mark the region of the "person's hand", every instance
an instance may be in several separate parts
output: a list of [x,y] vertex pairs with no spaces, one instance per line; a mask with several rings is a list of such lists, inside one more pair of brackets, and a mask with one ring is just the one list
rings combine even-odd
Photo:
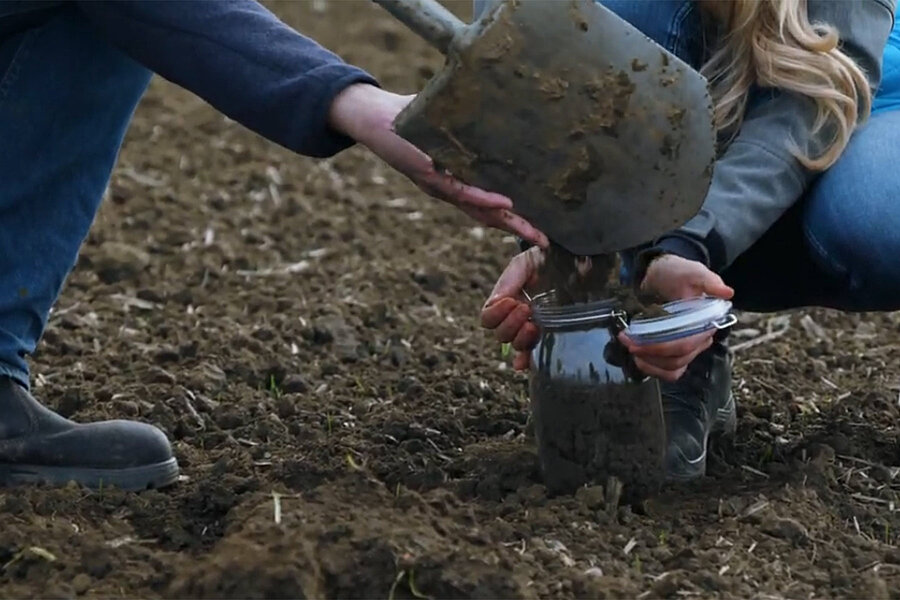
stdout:
[[[701,263],[673,255],[666,254],[657,258],[650,263],[641,285],[642,290],[652,293],[669,301],[706,295],[726,299],[732,298],[735,292],[716,274]],[[667,381],[676,381],[683,375],[688,365],[702,352],[712,344],[715,329],[687,338],[659,344],[638,345],[622,332],[618,338],[630,351],[638,368],[645,373]]]
[[482,310],[481,317],[482,327],[493,330],[496,338],[503,343],[510,343],[516,351],[512,364],[516,370],[525,370],[530,366],[530,350],[537,344],[539,333],[537,326],[530,320],[532,315],[531,308],[524,298],[523,291],[526,285],[533,282],[543,261],[543,252],[538,247],[533,247],[513,258],[498,280]]
[[508,197],[464,184],[447,173],[438,172],[427,155],[393,131],[392,124],[397,115],[415,97],[395,94],[368,84],[355,84],[349,86],[336,96],[330,110],[330,122],[332,127],[366,146],[389,165],[409,178],[421,189],[431,196],[451,203],[482,224],[507,231],[541,247],[546,247],[549,243],[545,235],[512,211],[513,203]]

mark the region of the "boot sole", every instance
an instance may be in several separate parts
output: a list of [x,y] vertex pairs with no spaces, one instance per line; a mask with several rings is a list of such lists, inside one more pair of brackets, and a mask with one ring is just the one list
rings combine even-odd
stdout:
[[63,486],[71,482],[96,490],[113,487],[127,491],[140,491],[165,487],[175,483],[180,471],[175,457],[163,462],[144,466],[120,469],[101,469],[13,464],[0,464],[0,485],[7,486],[26,484],[42,484],[56,486]]
[[709,432],[704,439],[703,454],[693,462],[688,462],[688,468],[678,473],[667,472],[666,482],[683,483],[697,479],[705,475],[708,446],[710,437],[731,436],[736,432],[736,408],[733,394],[729,394],[725,406],[717,410],[716,415]]

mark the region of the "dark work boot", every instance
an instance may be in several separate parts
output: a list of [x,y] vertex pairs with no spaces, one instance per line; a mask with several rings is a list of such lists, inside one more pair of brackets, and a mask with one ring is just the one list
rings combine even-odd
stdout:
[[720,433],[730,435],[734,433],[736,426],[735,404],[731,389],[731,377],[733,357],[726,345],[716,341],[712,346],[694,360],[680,380],[674,383],[660,382],[667,432],[666,469],[668,481],[682,482],[702,477],[706,472],[707,443],[711,434]]
[[74,423],[40,405],[27,390],[7,377],[0,377],[0,486],[27,483],[43,483],[60,486],[72,481],[91,488],[113,487],[134,491],[165,486],[173,483],[178,477],[179,469],[165,435],[156,427],[136,422],[120,420],[83,424]]

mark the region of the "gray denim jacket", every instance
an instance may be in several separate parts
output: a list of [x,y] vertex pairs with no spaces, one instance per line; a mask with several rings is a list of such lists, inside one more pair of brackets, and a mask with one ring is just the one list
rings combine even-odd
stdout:
[[[701,211],[680,229],[657,240],[654,248],[704,262],[714,270],[721,271],[758,240],[804,193],[817,174],[805,168],[792,154],[789,142],[793,141],[801,152],[816,155],[828,140],[826,131],[813,135],[810,128],[817,112],[812,100],[793,94],[773,92],[752,104],[737,136],[716,161],[712,183]],[[880,82],[882,54],[893,24],[896,0],[808,0],[809,20],[830,24],[838,30],[843,48],[865,71],[874,91]]]

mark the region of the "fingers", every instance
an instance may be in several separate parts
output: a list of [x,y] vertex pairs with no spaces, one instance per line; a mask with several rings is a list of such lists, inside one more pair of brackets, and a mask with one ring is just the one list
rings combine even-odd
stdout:
[[634,355],[644,361],[660,369],[672,372],[682,369],[687,366],[702,352],[711,346],[712,342],[712,337],[703,342],[688,353],[676,356],[667,357]]
[[514,349],[523,352],[530,352],[538,342],[540,335],[540,331],[536,325],[529,321],[522,326],[511,343]]
[[638,357],[634,357],[635,364],[639,370],[646,374],[663,380],[669,382],[675,382],[683,375],[686,370],[686,366],[674,371],[662,369],[644,361]]
[[635,363],[641,371],[649,375],[658,377],[666,381],[675,381],[682,376],[688,365],[701,353],[710,347],[713,342],[713,332],[711,331],[680,340],[658,344],[642,346],[636,344],[624,334],[620,334],[619,339],[628,349],[632,353]]
[[527,241],[545,250],[549,245],[549,239],[540,231],[523,218],[507,210],[499,211],[498,223],[497,227],[518,236]]
[[485,305],[486,309],[501,298],[520,298],[525,287],[536,274],[543,261],[543,255],[538,248],[532,248],[515,256],[503,272],[494,287]]
[[549,247],[549,241],[546,235],[533,226],[525,219],[506,209],[485,209],[464,205],[459,205],[462,210],[475,219],[485,225],[511,233],[541,248]]
[[620,333],[618,337],[619,341],[625,345],[632,354],[647,358],[668,358],[687,355],[691,353],[698,347],[710,342],[716,330],[709,330],[689,337],[664,343],[640,345],[633,341],[625,333]]
[[526,352],[517,352],[513,360],[513,368],[518,371],[527,370],[530,366],[530,353]]
[[494,330],[495,337],[501,342],[505,343],[514,341],[519,334],[524,325],[529,322],[531,315],[531,308],[526,304],[520,302]]
[[734,289],[725,284],[721,277],[711,272],[709,272],[707,279],[704,285],[704,293],[711,296],[728,300],[734,296]]
[[486,304],[481,313],[481,323],[483,328],[490,329],[494,329],[500,325],[509,315],[514,310],[522,303],[511,297],[502,297]]
[[461,206],[469,206],[484,209],[509,209],[513,207],[513,203],[510,199],[503,195],[486,191],[463,183],[448,173],[435,172],[432,165],[432,171],[420,179],[417,183],[429,194]]

